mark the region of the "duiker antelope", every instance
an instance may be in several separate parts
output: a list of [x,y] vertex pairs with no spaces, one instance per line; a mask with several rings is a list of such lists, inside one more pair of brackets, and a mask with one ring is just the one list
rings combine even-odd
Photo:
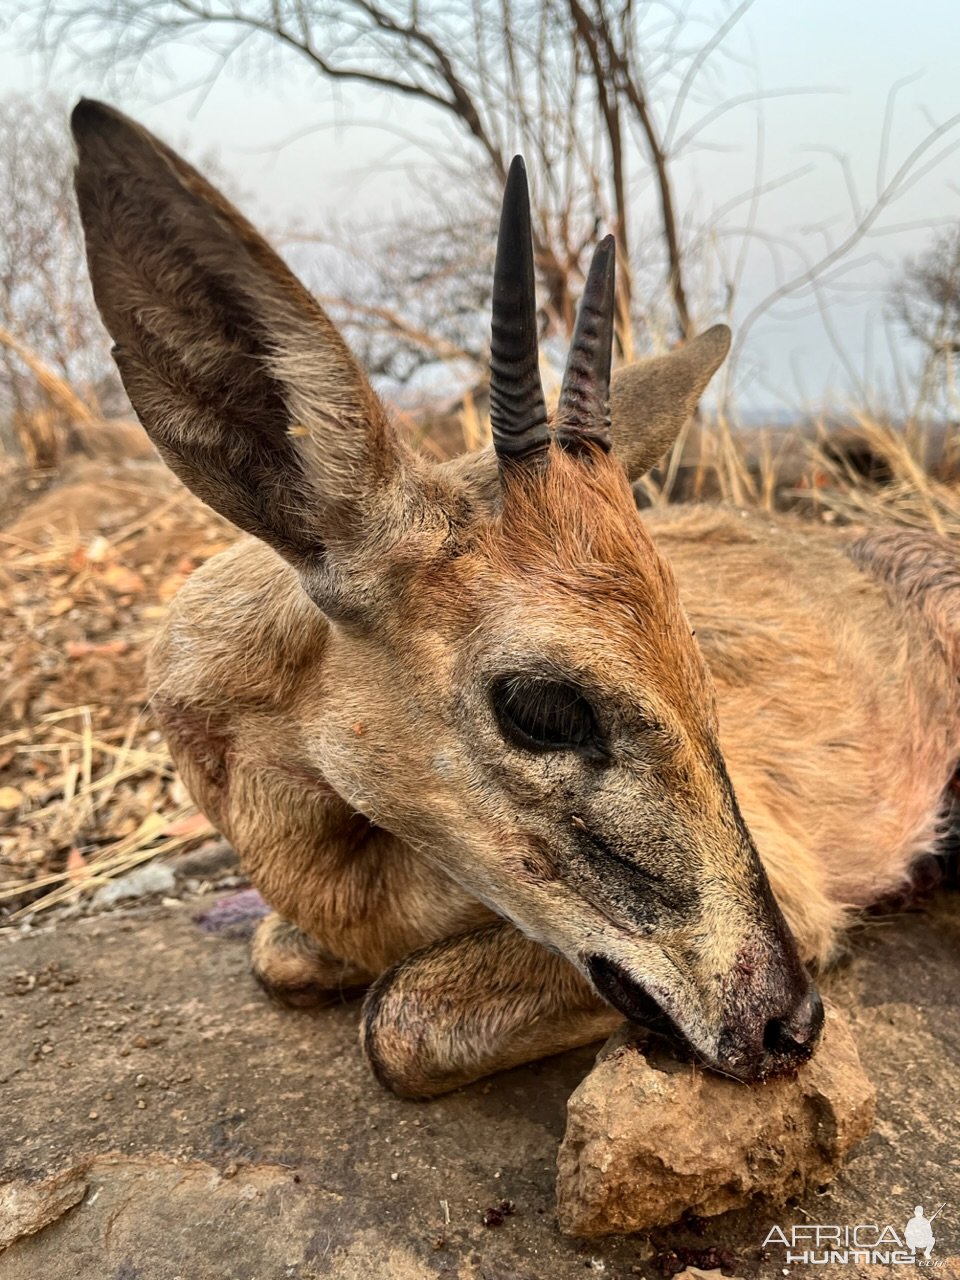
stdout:
[[230,840],[274,913],[261,922],[252,950],[255,975],[276,996],[300,1004],[363,985],[362,1043],[377,1078],[402,1095],[435,1095],[490,1072],[602,1037],[623,1017],[660,1021],[705,1063],[747,1081],[793,1066],[813,1051],[823,1010],[806,968],[829,960],[846,913],[886,894],[937,841],[942,799],[960,754],[957,681],[960,634],[960,558],[937,538],[897,532],[853,542],[783,520],[695,508],[638,515],[629,487],[670,445],[728,350],[729,331],[717,326],[673,353],[611,373],[613,240],[600,244],[586,284],[555,419],[549,424],[540,383],[529,206],[523,165],[515,161],[506,186],[495,268],[491,368],[492,448],[439,465],[409,451],[329,318],[252,227],[187,162],[109,107],[85,101],[76,108],[77,188],[95,294],[132,404],[164,459],[193,491],[252,537],[211,560],[182,589],[152,655],[152,697],[177,765],[199,805]]

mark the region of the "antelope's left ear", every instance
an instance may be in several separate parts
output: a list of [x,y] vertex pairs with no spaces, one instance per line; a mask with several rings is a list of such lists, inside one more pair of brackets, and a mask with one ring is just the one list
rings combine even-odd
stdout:
[[730,348],[731,334],[727,325],[716,325],[671,353],[642,360],[618,370],[613,374],[610,392],[611,428],[615,453],[632,483],[646,473],[672,445],[684,424],[694,410],[710,379],[725,358]]

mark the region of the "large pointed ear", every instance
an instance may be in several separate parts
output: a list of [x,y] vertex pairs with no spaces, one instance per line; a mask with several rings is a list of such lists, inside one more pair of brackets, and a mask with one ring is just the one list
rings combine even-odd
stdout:
[[375,393],[327,315],[256,231],[210,184],[169,148],[119,112],[95,102],[81,100],[71,119],[78,152],[76,187],[95,299],[115,344],[114,355],[131,402],[163,458],[195,493],[241,528],[265,540],[300,569],[306,583],[315,582],[321,595],[334,558],[360,540],[401,471],[400,448]]
[[631,483],[646,473],[672,445],[684,424],[693,412],[710,379],[728,353],[732,334],[726,325],[716,325],[669,354],[649,358],[619,369],[613,374],[610,392],[611,426],[615,454],[625,468]]

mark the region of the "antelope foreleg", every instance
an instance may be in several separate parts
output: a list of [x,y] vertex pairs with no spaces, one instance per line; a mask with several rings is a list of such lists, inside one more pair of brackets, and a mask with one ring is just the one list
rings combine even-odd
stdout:
[[366,986],[373,980],[373,974],[359,966],[325,951],[316,941],[277,913],[271,913],[258,924],[251,950],[251,966],[254,977],[271,998],[291,1007],[309,1007],[328,1003],[349,991]]
[[622,1022],[622,1016],[606,1005],[567,961],[550,953],[504,922],[436,942],[406,957],[380,976],[367,993],[362,1014],[361,1041],[371,1067],[382,1085],[405,1097],[428,1097],[444,1093],[487,1075],[604,1038]]

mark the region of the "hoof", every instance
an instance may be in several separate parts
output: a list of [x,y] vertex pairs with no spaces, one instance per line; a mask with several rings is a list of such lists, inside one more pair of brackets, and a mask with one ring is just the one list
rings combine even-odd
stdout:
[[359,996],[365,989],[365,985],[355,984],[351,986],[331,985],[315,980],[295,984],[274,982],[266,975],[254,967],[251,972],[259,986],[273,1002],[288,1008],[300,1009],[319,1008]]
[[252,948],[252,971],[255,979],[271,1000],[290,1008],[316,1008],[346,999],[364,989],[371,979],[370,975],[351,963],[324,951],[313,939],[274,913],[261,921],[257,929]]

